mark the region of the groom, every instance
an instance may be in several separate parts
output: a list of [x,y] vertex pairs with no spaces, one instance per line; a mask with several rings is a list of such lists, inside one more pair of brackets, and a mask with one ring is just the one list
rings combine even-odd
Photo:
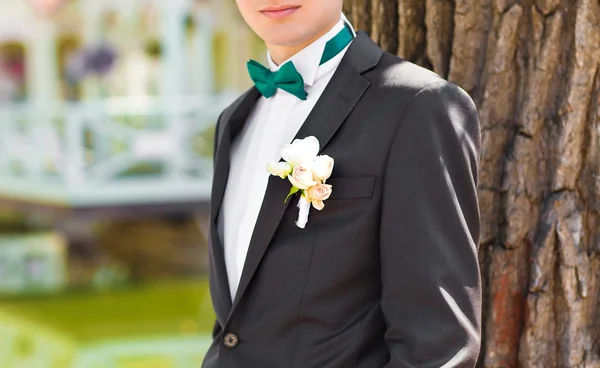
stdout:
[[[383,51],[362,32],[356,33],[341,14],[343,0],[237,0],[238,7],[249,26],[265,41],[268,49],[268,66],[248,62],[249,73],[255,84],[219,116],[215,138],[215,170],[211,203],[210,288],[217,319],[213,333],[214,340],[202,365],[206,368],[277,368],[474,367],[479,354],[481,319],[481,288],[477,257],[479,226],[477,187],[480,134],[476,108],[467,93],[426,70]],[[332,191],[321,210],[311,209],[304,228],[297,226],[299,193],[284,201],[293,184],[266,172],[267,164],[280,161],[282,148],[294,140],[308,138],[320,146],[319,154],[331,157],[335,163],[329,181]]]

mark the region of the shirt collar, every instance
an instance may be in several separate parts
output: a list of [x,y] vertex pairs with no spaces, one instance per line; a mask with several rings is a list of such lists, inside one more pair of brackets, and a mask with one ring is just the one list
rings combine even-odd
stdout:
[[344,27],[347,21],[346,17],[342,14],[340,21],[328,32],[324,35],[278,66],[273,61],[268,51],[267,54],[267,58],[270,70],[273,71],[277,71],[281,65],[291,61],[297,70],[303,77],[305,85],[312,86],[317,78],[321,59],[327,42],[337,35]]

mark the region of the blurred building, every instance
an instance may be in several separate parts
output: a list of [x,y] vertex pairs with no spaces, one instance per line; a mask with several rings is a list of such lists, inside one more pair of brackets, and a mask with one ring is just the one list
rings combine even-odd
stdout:
[[207,201],[211,174],[212,129],[219,112],[249,84],[243,61],[260,55],[260,45],[233,8],[235,4],[229,1],[168,0],[0,0],[0,199],[79,207],[123,206],[129,204],[171,204]]

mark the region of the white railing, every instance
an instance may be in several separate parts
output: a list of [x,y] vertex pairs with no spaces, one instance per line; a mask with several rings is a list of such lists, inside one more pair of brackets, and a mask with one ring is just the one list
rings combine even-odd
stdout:
[[136,98],[112,98],[100,101],[46,104],[42,106],[29,103],[0,106],[0,198],[59,204],[78,207],[112,205],[167,203],[186,201],[202,201],[208,199],[212,174],[212,131],[218,115],[236,96],[230,94],[171,98],[140,97]]

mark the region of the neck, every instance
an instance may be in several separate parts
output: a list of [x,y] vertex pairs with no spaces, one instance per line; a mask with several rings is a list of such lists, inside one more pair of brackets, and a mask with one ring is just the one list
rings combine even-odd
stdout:
[[273,62],[277,65],[279,65],[292,57],[317,40],[328,32],[338,23],[339,19],[322,30],[314,35],[310,38],[300,43],[293,45],[277,45],[267,44],[267,48],[269,51],[270,56]]

